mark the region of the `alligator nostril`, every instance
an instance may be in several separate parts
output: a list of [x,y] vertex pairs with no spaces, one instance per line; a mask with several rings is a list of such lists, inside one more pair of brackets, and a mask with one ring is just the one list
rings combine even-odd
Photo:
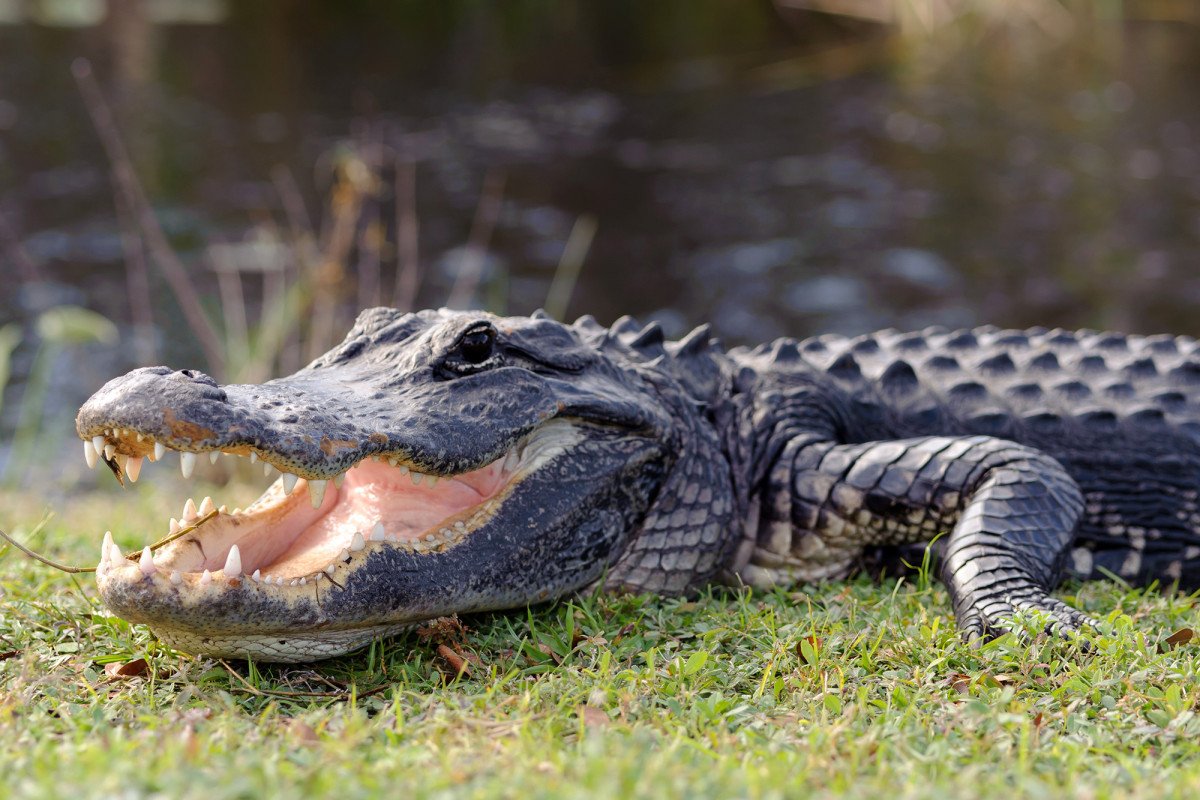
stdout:
[[184,377],[192,381],[214,387],[217,387],[217,382],[212,378],[206,374],[197,370],[187,369],[178,370],[176,374]]

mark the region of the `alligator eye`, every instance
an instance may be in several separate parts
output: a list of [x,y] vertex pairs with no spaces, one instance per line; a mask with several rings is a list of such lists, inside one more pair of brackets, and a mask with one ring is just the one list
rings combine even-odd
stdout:
[[465,333],[459,343],[459,352],[466,363],[476,365],[481,364],[489,359],[493,355],[495,342],[495,331],[488,327],[469,331]]

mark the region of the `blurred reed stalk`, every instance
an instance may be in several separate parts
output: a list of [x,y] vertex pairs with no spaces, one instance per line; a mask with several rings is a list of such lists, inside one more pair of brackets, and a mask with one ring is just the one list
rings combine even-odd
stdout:
[[502,207],[505,177],[501,170],[492,167],[485,175],[480,198],[472,224],[467,244],[464,250],[456,278],[447,300],[447,307],[457,309],[464,308],[476,292],[481,281],[489,243]]
[[[184,321],[203,351],[209,373],[220,382],[260,382],[279,372],[290,373],[335,346],[348,322],[347,309],[381,305],[385,296],[385,264],[392,264],[390,301],[396,309],[413,310],[422,279],[416,192],[417,163],[402,147],[399,153],[387,149],[378,127],[357,131],[354,141],[336,146],[321,159],[329,178],[318,228],[313,222],[294,176],[281,166],[271,172],[282,220],[266,219],[243,241],[210,240],[205,250],[207,267],[213,272],[221,323],[212,320],[182,258],[171,246],[135,170],[112,113],[87,60],[79,58],[71,69],[109,161],[127,273],[129,304],[139,343],[135,353],[140,364],[155,361],[150,265],[160,271],[182,311]],[[478,295],[491,242],[502,211],[506,177],[500,168],[486,171],[468,236],[446,305],[465,309]],[[596,230],[596,218],[584,214],[575,222],[545,301],[549,314],[563,318]],[[393,243],[383,216],[385,187],[392,189],[395,210]],[[261,280],[261,298],[254,308],[244,283],[249,275]],[[390,186],[384,181],[389,168],[393,174]],[[503,307],[502,296],[493,303]]]
[[[108,157],[115,189],[130,216],[137,220],[142,241],[161,270],[180,306],[186,321],[200,344],[212,372],[223,376],[225,369],[225,354],[216,330],[204,311],[185,266],[171,247],[137,177],[127,150],[117,128],[110,109],[96,81],[89,61],[80,57],[72,64],[72,71],[91,119]],[[148,298],[130,298],[131,303],[144,303],[146,309],[153,308]],[[127,264],[127,269],[137,269],[138,261]]]

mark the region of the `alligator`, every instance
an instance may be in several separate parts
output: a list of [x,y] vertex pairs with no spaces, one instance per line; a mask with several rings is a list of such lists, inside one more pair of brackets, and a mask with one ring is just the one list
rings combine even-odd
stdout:
[[187,653],[285,662],[333,657],[439,616],[520,607],[594,589],[685,595],[711,583],[772,587],[844,578],[857,570],[887,570],[932,550],[963,635],[975,643],[1012,631],[1086,632],[1096,621],[1049,594],[1064,577],[1200,587],[1200,343],[1185,337],[1055,329],[889,330],[853,338],[831,335],[726,350],[705,325],[671,342],[659,326],[623,318],[607,329],[588,316],[568,325],[545,316],[515,317],[447,310],[412,313],[378,307],[362,312],[344,342],[295,374],[258,385],[220,385],[200,371],[142,367],[109,382],[81,407],[76,424],[90,465],[103,460],[123,482],[137,481],[143,464],[177,450],[185,478],[203,454],[240,456],[282,475],[245,510],[187,501],[164,546],[126,555],[106,534],[96,572],[100,597],[116,615],[147,625],[167,644]]

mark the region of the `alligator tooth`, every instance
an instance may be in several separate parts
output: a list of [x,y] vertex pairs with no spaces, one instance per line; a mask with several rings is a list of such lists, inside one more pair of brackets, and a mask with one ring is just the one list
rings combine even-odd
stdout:
[[108,555],[108,559],[110,567],[125,563],[126,559],[119,547],[114,544],[110,544]]
[[345,477],[345,473],[343,472],[335,476],[333,480],[335,487],[340,488],[343,484]]
[[425,537],[425,541],[429,542],[433,542],[436,541],[436,536],[433,534],[427,534]]
[[197,516],[197,508],[194,502],[191,498],[188,498],[184,505],[181,517],[181,521],[185,523],[189,522]]
[[454,528],[460,532],[465,531],[467,525],[463,521],[459,520],[454,523]]
[[275,585],[278,586],[283,586],[284,584],[284,578],[281,576],[277,576],[275,579]]
[[290,586],[295,586],[299,584],[299,579],[292,579],[289,583]]
[[308,487],[311,503],[313,508],[320,508],[324,498],[327,482],[323,480],[309,480]]
[[295,487],[298,480],[298,476],[291,473],[283,473],[282,477],[283,481],[283,486],[285,494],[290,495]]
[[98,455],[96,450],[91,441],[85,440],[83,443],[85,460],[89,468],[94,468],[98,460]]
[[161,442],[155,442],[154,447],[154,458],[151,460],[157,461],[161,460],[165,456],[166,448]]
[[261,573],[259,569],[256,569],[252,575],[249,577],[256,582],[260,582],[261,578]]
[[[333,575],[336,570],[336,564],[331,563],[325,567],[323,571],[324,574],[330,577]],[[317,576],[318,580],[320,578],[322,573],[318,573]]]
[[339,554],[338,559],[343,562],[349,561],[351,557],[349,550],[344,548]]
[[225,515],[223,514],[228,514],[227,507],[227,506],[223,504],[222,506],[221,506],[217,509],[219,513],[220,514]]
[[179,523],[175,518],[171,518],[169,524],[169,531],[168,535],[174,535],[178,533],[181,527]]
[[404,465],[397,465],[393,464],[399,469],[401,475],[409,474],[410,470],[408,466]]
[[104,448],[104,455],[107,460],[112,460],[116,450],[116,443],[107,443]]
[[419,486],[424,476],[423,474],[414,470],[411,473],[410,477],[414,486]]
[[148,546],[144,546],[139,563],[139,567],[144,576],[148,576],[153,575],[157,570],[153,560],[153,553]]
[[274,469],[274,468],[270,463],[264,462],[263,468],[263,472],[265,477],[269,477]]
[[383,541],[385,538],[385,533],[383,524],[381,521],[377,521],[370,532],[370,541]]
[[239,550],[236,544],[231,547],[226,560],[223,570],[226,577],[235,578],[241,575],[242,571],[242,564]]
[[126,462],[124,469],[126,475],[131,483],[136,483],[140,475],[141,468],[143,464],[143,457],[129,457]]
[[212,581],[211,572],[205,568],[199,581],[199,585],[202,587],[209,585]]
[[520,454],[514,449],[509,451],[505,458],[505,459],[502,469],[506,472],[511,472],[515,470],[520,460]]
[[299,580],[299,585],[306,585],[307,579],[306,577],[301,577]]
[[249,462],[252,464],[256,463],[258,459],[257,453],[254,451],[250,451],[249,456]]
[[190,478],[194,470],[196,459],[195,453],[183,452],[181,454],[181,469],[182,475],[185,479]]
[[431,488],[435,487],[439,479],[438,475],[431,475],[433,474],[427,476],[428,482],[429,487]]
[[106,440],[104,436],[96,436],[92,438],[92,444],[97,454],[103,453],[106,445]]
[[215,465],[221,454],[220,451],[211,451],[208,457],[211,465]]
[[365,548],[365,541],[361,532],[356,531],[353,535],[349,550],[357,552]]
[[97,571],[108,568],[110,562],[110,558],[109,554],[111,549],[114,545],[111,531],[106,531],[102,540],[101,553],[100,561],[97,568]]
[[198,509],[198,514],[201,516],[206,516],[215,510],[214,502],[210,496],[205,496]]

